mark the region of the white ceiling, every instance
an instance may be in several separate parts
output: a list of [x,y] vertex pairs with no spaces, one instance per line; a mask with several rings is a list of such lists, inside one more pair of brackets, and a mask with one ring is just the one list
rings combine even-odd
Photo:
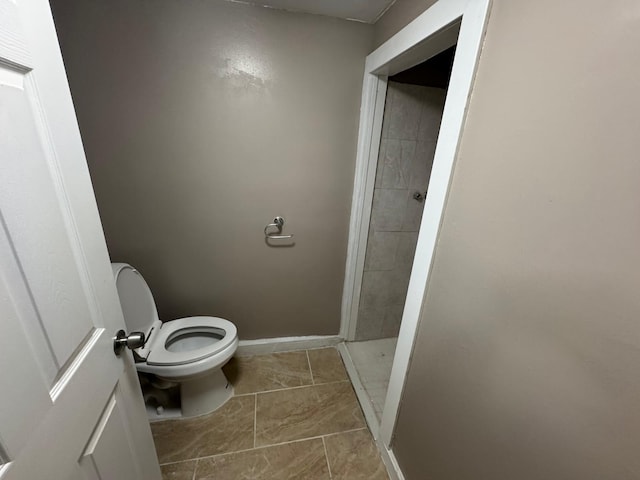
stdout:
[[249,0],[247,3],[273,8],[297,12],[317,14],[370,23],[374,23],[395,0]]

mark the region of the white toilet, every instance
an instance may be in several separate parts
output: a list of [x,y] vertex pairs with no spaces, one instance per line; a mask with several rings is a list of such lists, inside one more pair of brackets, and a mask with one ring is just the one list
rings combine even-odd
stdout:
[[146,335],[145,346],[135,349],[137,371],[156,375],[159,379],[180,385],[180,394],[182,417],[190,417],[204,414],[214,411],[229,399],[233,394],[233,389],[222,371],[222,367],[234,354],[238,345],[237,330],[233,323],[221,318],[204,316],[182,318],[165,322],[159,320],[153,296],[142,275],[130,265],[123,263],[113,263],[112,267],[128,333],[141,330]]

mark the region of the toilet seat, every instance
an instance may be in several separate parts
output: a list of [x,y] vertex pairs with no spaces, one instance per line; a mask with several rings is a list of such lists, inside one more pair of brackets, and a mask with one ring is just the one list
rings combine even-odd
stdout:
[[[159,330],[150,340],[151,345],[145,346],[150,350],[145,362],[149,365],[163,366],[178,365],[184,365],[196,362],[211,356],[218,354],[237,342],[237,331],[234,324],[224,319],[215,317],[198,316],[178,319],[163,323]],[[223,336],[206,345],[193,348],[183,347],[172,349],[172,345],[184,338],[188,337],[197,340],[198,337],[214,337]]]
[[145,344],[134,350],[135,365],[138,372],[155,375],[157,379],[168,381],[165,386],[179,386],[180,408],[182,417],[193,417],[211,412],[217,409],[233,396],[233,387],[223,373],[222,367],[235,353],[239,343],[236,326],[230,322],[219,317],[200,316],[181,318],[163,323],[159,319],[153,295],[142,275],[133,266],[123,263],[112,263],[115,282],[126,326],[129,331],[137,330],[145,333]]
[[[138,361],[136,367],[138,371],[152,373],[164,378],[189,378],[200,375],[218,364],[222,365],[234,354],[238,343],[237,329],[233,323],[219,317],[199,316],[182,318],[164,322],[159,320],[153,295],[142,275],[133,267],[125,263],[113,263],[112,267],[126,325],[129,330],[139,330],[146,334],[147,340],[144,346],[135,350]],[[220,336],[216,341],[211,337]]]

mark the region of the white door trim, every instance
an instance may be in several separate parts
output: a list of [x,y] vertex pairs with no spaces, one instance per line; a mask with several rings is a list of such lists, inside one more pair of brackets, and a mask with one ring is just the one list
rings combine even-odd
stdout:
[[435,248],[466,113],[490,8],[491,0],[440,0],[367,57],[364,77],[348,250],[342,306],[341,335],[348,340],[354,339],[375,177],[386,91],[387,77],[422,62],[457,42],[457,46],[432,169],[397,346],[378,438],[385,447],[390,447],[399,407],[430,274]]

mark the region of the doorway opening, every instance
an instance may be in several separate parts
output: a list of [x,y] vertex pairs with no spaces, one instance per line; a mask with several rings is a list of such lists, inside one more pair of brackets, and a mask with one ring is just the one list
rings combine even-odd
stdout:
[[[392,440],[428,284],[441,222],[443,215],[489,13],[492,0],[439,0],[368,56],[365,64],[353,199],[342,306],[341,337],[347,341],[338,346],[371,430],[389,469],[401,477],[393,451]],[[413,221],[420,225],[417,231],[403,231],[405,213],[398,233],[406,234],[406,243],[398,256],[400,240],[392,235],[372,241],[368,254],[369,234],[376,235],[376,214],[373,210],[377,175],[379,191],[388,182],[397,181],[397,173],[390,167],[386,177],[380,148],[384,159],[389,148],[392,121],[384,119],[387,92],[390,98],[389,110],[393,110],[394,96],[411,97],[406,91],[414,88],[415,74],[421,69],[411,70],[455,46],[452,66],[434,152],[423,203],[412,198],[415,193],[424,194],[405,179],[406,202],[404,208],[414,210]],[[405,258],[404,273],[410,272],[408,284],[406,278],[392,285],[387,281],[389,289],[379,288],[383,299],[363,299],[363,310],[367,303],[394,300],[385,304],[384,313],[390,312],[388,319],[377,315],[378,326],[368,328],[384,338],[387,333],[398,337],[389,336],[391,345],[381,357],[386,363],[386,372],[379,377],[388,378],[388,387],[384,393],[387,382],[379,383],[377,409],[373,404],[352,358],[353,342],[368,331],[366,321],[359,320],[361,300],[364,280],[375,282],[375,278],[365,279],[365,262],[370,272],[386,258],[373,254],[376,248],[392,248],[397,240],[393,264],[382,265],[387,268],[402,270],[400,259]],[[407,238],[418,233],[415,254],[411,255],[413,248]],[[376,206],[385,195],[394,196],[384,192],[377,196]],[[398,321],[393,310],[402,313],[398,331]],[[399,156],[402,164],[402,145],[400,141]],[[413,140],[417,151],[419,141],[417,137]],[[404,307],[399,306],[405,291]],[[383,163],[380,172],[377,167],[379,160]],[[385,246],[385,240],[389,240],[391,247]],[[388,377],[389,364],[392,372]]]
[[373,195],[357,314],[352,320],[355,325],[355,333],[347,347],[377,422],[381,420],[405,303],[434,157],[455,51],[455,45],[423,62],[388,78]]

